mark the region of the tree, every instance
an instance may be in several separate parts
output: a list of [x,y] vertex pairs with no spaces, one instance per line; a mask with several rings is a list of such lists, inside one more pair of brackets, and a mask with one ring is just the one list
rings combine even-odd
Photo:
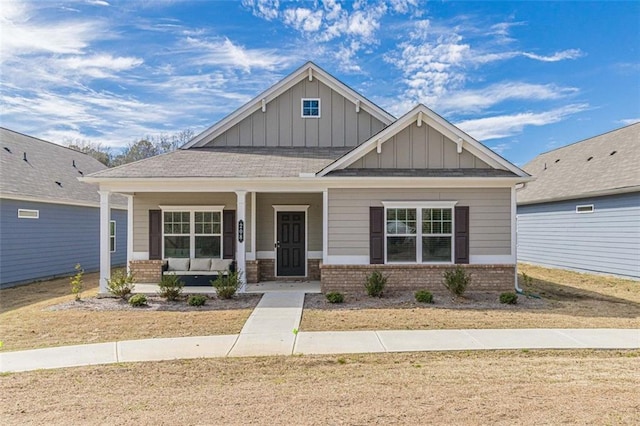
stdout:
[[97,160],[108,167],[112,167],[112,156],[110,148],[103,145],[99,143],[94,143],[82,140],[76,140],[75,143],[71,143],[67,146],[71,149],[81,152],[90,156]]

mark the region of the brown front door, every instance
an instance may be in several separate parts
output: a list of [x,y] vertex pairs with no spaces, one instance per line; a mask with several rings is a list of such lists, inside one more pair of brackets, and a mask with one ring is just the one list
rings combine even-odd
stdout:
[[277,250],[277,276],[305,276],[305,265],[306,259],[305,246],[305,212],[277,212],[277,240],[276,244]]

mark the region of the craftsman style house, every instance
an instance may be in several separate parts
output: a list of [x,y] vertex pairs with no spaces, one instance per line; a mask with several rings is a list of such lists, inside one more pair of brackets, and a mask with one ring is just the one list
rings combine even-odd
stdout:
[[[421,104],[397,119],[314,64],[308,63],[187,143],[178,151],[92,174],[83,180],[99,184],[103,210],[109,208],[110,193],[131,195],[129,208],[130,264],[140,281],[153,282],[160,278],[160,265],[167,259],[192,258],[213,258],[234,259],[248,282],[290,278],[321,280],[323,290],[361,290],[363,278],[375,268],[390,276],[388,286],[413,288],[440,285],[443,271],[458,263],[471,271],[475,288],[512,289],[515,277],[515,185],[530,180],[530,176]],[[100,288],[104,291],[109,273],[109,251],[104,248]],[[107,226],[103,224],[102,239],[108,239]]]

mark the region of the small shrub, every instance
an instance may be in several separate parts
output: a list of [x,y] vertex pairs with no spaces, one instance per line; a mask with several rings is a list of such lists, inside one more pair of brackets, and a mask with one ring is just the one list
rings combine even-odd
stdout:
[[217,279],[211,282],[212,286],[216,289],[217,296],[221,299],[229,299],[233,297],[241,286],[241,276],[242,272],[238,270],[234,272],[227,270],[224,276],[223,271],[219,271]]
[[418,290],[420,291],[416,291],[415,296],[416,301],[420,303],[433,303],[433,297],[432,293],[426,290]]
[[84,271],[79,263],[75,265],[76,274],[70,279],[71,291],[74,295],[76,301],[80,301],[82,292],[84,287],[83,278]]
[[178,300],[183,290],[184,284],[176,275],[163,275],[159,284],[159,295],[164,298],[168,301],[173,301]]
[[383,293],[388,277],[383,275],[380,271],[375,270],[369,275],[368,275],[365,283],[365,287],[368,295],[371,297],[382,297]]
[[128,299],[128,303],[132,306],[135,307],[139,307],[146,306],[147,304],[147,297],[143,294],[135,294]]
[[187,300],[188,305],[193,306],[201,306],[205,305],[207,298],[206,296],[202,295],[190,295]]
[[325,296],[328,302],[331,303],[343,303],[344,301],[344,295],[338,292],[330,292],[325,295]]
[[444,279],[444,284],[447,289],[455,296],[461,296],[465,291],[471,281],[471,276],[461,267],[459,266],[452,270],[445,271],[443,275]]
[[510,292],[505,292],[500,294],[499,299],[500,303],[503,304],[517,304],[517,301],[518,297],[516,293]]
[[131,294],[135,287],[135,280],[133,274],[128,274],[123,270],[117,270],[112,274],[112,278],[107,281],[107,289],[114,295],[122,298],[126,298],[130,294]]

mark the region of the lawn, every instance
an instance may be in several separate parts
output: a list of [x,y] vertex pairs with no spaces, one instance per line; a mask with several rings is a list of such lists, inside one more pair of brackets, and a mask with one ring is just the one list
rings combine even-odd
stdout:
[[333,305],[324,302],[304,309],[300,331],[422,329],[535,328],[640,328],[640,282],[610,277],[544,268],[521,264],[518,270],[533,278],[533,284],[521,287],[542,298],[529,301],[521,295],[522,305],[496,306],[489,309],[473,301],[481,296],[470,293],[463,303],[451,303],[449,294],[439,292],[436,296],[441,302],[434,305],[418,304],[405,296],[403,303],[393,307],[382,300],[379,307],[370,307],[372,303],[365,294],[350,303],[348,297],[344,305]]
[[637,424],[640,403],[637,392],[640,382],[639,351],[485,351],[475,352],[422,353],[210,359],[112,365],[0,375],[0,417],[4,425],[46,424],[51,425],[84,424],[215,424],[236,425],[259,424],[499,424]]
[[[208,310],[183,312],[138,309],[129,311],[117,311],[113,310],[95,311],[75,309],[50,311],[51,306],[74,300],[70,290],[69,278],[61,278],[8,289],[0,290],[0,340],[4,343],[0,350],[9,351],[54,346],[148,338],[230,334],[238,334],[252,311],[252,308],[232,309],[239,304],[229,303],[229,309]],[[98,273],[85,275],[85,289],[82,299],[88,299],[96,295],[98,290]],[[255,305],[260,298],[254,298],[252,303]],[[82,301],[77,304],[82,307]]]

